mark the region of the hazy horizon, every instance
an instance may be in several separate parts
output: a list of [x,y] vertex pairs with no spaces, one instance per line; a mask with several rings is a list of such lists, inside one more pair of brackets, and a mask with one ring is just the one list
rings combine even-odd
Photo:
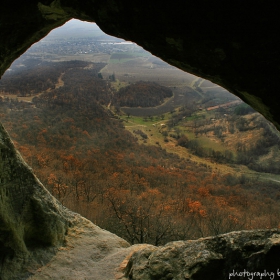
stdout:
[[114,37],[109,35],[108,35],[102,31],[96,23],[83,21],[75,19],[71,19],[63,25],[53,30],[45,37],[42,40],[48,39],[48,37],[51,38],[59,37],[59,38],[63,37],[65,38],[76,37],[90,37],[99,35],[101,36],[105,34],[106,34],[106,36]]

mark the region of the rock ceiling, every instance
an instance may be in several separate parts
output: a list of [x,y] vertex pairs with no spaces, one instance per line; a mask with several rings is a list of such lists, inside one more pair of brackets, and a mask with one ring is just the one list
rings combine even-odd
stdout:
[[133,41],[167,62],[195,75],[208,79],[224,87],[248,103],[276,125],[280,130],[280,114],[278,110],[279,102],[277,96],[279,73],[280,48],[278,16],[277,1],[268,3],[264,1],[233,1],[225,6],[223,1],[209,1],[205,0],[187,1],[158,2],[145,0],[86,0],[82,1],[70,0],[15,1],[4,0],[1,4],[0,16],[0,76],[14,60],[34,43],[42,38],[51,30],[72,18],[96,22],[103,31],[111,35]]

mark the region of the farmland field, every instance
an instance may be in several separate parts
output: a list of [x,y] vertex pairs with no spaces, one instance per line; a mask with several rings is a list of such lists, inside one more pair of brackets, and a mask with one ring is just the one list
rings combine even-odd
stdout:
[[143,81],[151,81],[156,82],[164,86],[180,86],[185,85],[189,86],[192,80],[195,79],[195,76],[184,72],[163,62],[158,59],[151,57],[142,55],[140,56],[136,56],[128,55],[131,57],[113,58],[116,56],[111,57],[107,66],[102,69],[101,72],[104,78],[106,78],[115,73],[116,78],[121,82],[131,83],[142,80]]

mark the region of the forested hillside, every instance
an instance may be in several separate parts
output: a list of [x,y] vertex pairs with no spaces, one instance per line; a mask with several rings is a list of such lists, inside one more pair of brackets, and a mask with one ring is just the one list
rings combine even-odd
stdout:
[[[213,169],[210,165],[197,163],[188,158],[169,153],[158,145],[143,145],[138,138],[124,128],[124,122],[107,109],[114,92],[110,85],[110,81],[99,78],[100,64],[84,64],[76,61],[67,65],[58,63],[53,70],[57,80],[53,79],[51,87],[46,86],[44,91],[37,89],[35,83],[30,82],[35,91],[39,92],[32,102],[19,101],[6,95],[0,102],[0,114],[1,120],[10,134],[16,146],[42,182],[64,205],[88,218],[98,225],[115,233],[133,243],[150,243],[158,245],[172,240],[189,239],[241,229],[279,227],[279,205],[280,193],[277,185],[234,174],[221,174],[218,169]],[[9,92],[7,82],[5,91]]]
[[122,107],[154,107],[159,105],[163,102],[165,98],[170,98],[172,95],[172,90],[166,87],[160,85],[153,82],[146,82],[140,81],[130,85],[122,88],[117,92],[115,93],[114,98],[114,103]]
[[89,65],[89,62],[79,61],[68,61],[57,63],[55,64],[55,68],[53,63],[39,60],[40,59],[29,59],[25,61],[25,65],[23,65],[18,69],[13,70],[12,72],[8,72],[1,78],[0,83],[0,93],[16,94],[19,96],[23,96],[36,95],[40,93],[49,89],[54,89],[57,82],[60,76],[67,70],[73,68],[83,68]]
[[[226,111],[222,108],[215,111],[215,115],[205,112],[201,112],[195,119],[187,121],[174,118],[167,122],[167,128],[161,132],[165,135],[168,130],[169,139],[177,139],[177,144],[187,149],[197,156],[207,158],[219,163],[245,165],[252,170],[270,173],[280,174],[280,170],[279,166],[280,156],[279,150],[280,146],[280,139],[278,131],[259,114],[255,112],[247,105],[241,104],[231,109]],[[170,131],[176,127],[176,133]]]

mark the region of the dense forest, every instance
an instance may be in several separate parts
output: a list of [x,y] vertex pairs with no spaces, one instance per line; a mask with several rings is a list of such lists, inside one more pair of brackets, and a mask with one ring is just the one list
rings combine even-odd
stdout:
[[43,61],[36,59],[30,59],[25,61],[25,65],[20,68],[21,69],[6,72],[4,76],[0,79],[0,93],[17,94],[18,96],[22,96],[37,95],[37,94],[50,89],[54,89],[59,77],[67,70],[73,68],[83,68],[89,65],[89,63],[82,61],[66,61],[54,64],[50,62]]
[[[206,164],[200,164],[167,152],[159,146],[149,146],[141,144],[131,133],[124,129],[122,120],[115,116],[106,108],[112,96],[112,90],[109,82],[98,77],[101,65],[97,64],[85,65],[77,61],[69,67],[60,68],[62,64],[57,64],[59,70],[54,69],[57,80],[53,79],[53,87],[42,92],[36,88],[35,83],[30,82],[40,94],[33,98],[33,102],[25,102],[7,97],[0,99],[0,115],[1,121],[11,136],[16,146],[35,173],[52,194],[60,200],[62,204],[80,213],[98,225],[126,239],[132,243],[148,243],[159,245],[174,240],[195,238],[242,229],[279,227],[279,206],[280,192],[277,185],[232,174],[221,174]],[[63,72],[63,82],[58,88],[57,82]],[[183,140],[178,138],[179,145],[183,145]]]
[[140,81],[122,88],[114,94],[114,100],[113,98],[114,103],[122,107],[154,107],[159,105],[163,102],[165,98],[169,98],[172,97],[172,90],[168,88],[153,82],[146,82]]

